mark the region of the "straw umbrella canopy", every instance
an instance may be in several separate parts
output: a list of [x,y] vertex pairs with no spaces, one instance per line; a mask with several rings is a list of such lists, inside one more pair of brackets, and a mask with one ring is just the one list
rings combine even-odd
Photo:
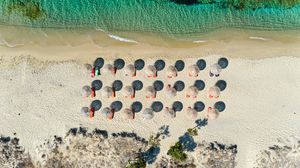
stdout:
[[193,108],[198,112],[200,112],[204,110],[205,106],[206,105],[202,102],[200,101],[198,101],[194,103],[194,107]]
[[168,98],[172,98],[176,96],[177,94],[177,93],[176,89],[169,84],[169,86],[168,84],[166,90],[167,96]]
[[125,108],[122,113],[125,119],[134,119],[135,116],[133,111],[131,109],[127,108]]
[[141,90],[143,88],[143,84],[140,80],[136,80],[132,82],[132,86],[134,91],[134,93],[133,97],[135,97],[135,92]]
[[146,108],[145,110],[144,108],[143,115],[143,119],[145,120],[149,120],[153,118],[154,116],[153,110],[150,108]]
[[205,87],[205,82],[201,80],[196,80],[194,84],[195,87],[200,91],[204,89]]
[[98,57],[94,62],[94,67],[102,68],[104,64],[104,59],[102,57]]
[[110,73],[113,74],[114,73],[114,69],[113,65],[109,64],[105,64],[107,65],[103,65],[105,66],[101,69],[102,73],[102,74],[106,74]]
[[214,98],[212,97],[217,98],[218,98],[220,94],[220,89],[218,87],[214,86],[212,87],[210,87],[208,92],[209,96],[209,98]]
[[219,101],[214,104],[214,108],[218,110],[219,112],[223,112],[225,110],[226,106],[224,102],[220,101]]
[[94,90],[97,91],[101,89],[103,85],[101,81],[99,80],[94,80],[91,85]]
[[187,111],[186,112],[186,117],[190,119],[194,119],[197,118],[197,114],[198,115],[196,110],[194,108],[188,107]]
[[183,91],[185,87],[185,83],[182,81],[176,81],[174,85],[175,90],[178,92],[182,91],[182,89]]
[[85,69],[89,72],[91,72],[93,67],[92,66],[91,64],[84,64]]
[[116,59],[114,62],[115,73],[117,72],[115,71],[122,69],[125,65],[125,61],[122,59]]
[[81,108],[81,112],[84,116],[88,117],[86,116],[89,116],[89,108],[87,107],[83,107]]
[[90,86],[86,86],[88,85],[82,87],[82,95],[83,97],[87,97],[91,95],[91,90]]
[[189,97],[196,98],[198,94],[199,91],[198,91],[197,87],[193,86],[191,86],[187,89],[186,93],[186,97],[189,98]]
[[132,111],[135,113],[137,113],[141,111],[143,107],[142,103],[137,101],[135,102],[133,102],[131,106]]
[[163,108],[163,103],[159,101],[156,101],[152,103],[151,108],[154,112],[160,112]]
[[164,113],[167,117],[174,118],[176,117],[176,113],[174,109],[166,107]]
[[197,77],[200,70],[197,65],[192,65],[188,67],[188,73],[190,77]]
[[228,65],[229,63],[227,58],[223,57],[218,60],[218,65],[223,69],[225,69]]
[[185,65],[184,61],[180,60],[177,60],[175,63],[175,67],[179,73],[181,71],[184,69]]
[[177,68],[176,70],[175,66],[171,65],[167,68],[167,73],[166,71],[168,78],[176,77],[177,75]]
[[219,111],[217,109],[209,107],[208,110],[205,115],[209,120],[212,120],[217,119],[219,115]]
[[210,68],[210,76],[214,76],[214,74],[217,78],[218,77],[222,69],[220,65],[216,63],[217,64],[213,64]]
[[113,89],[111,87],[107,86],[105,86],[102,90],[101,92],[103,97],[109,98],[109,97],[113,96]]
[[129,97],[129,95],[132,99],[133,97],[134,90],[132,86],[125,86],[122,92],[124,97]]
[[101,112],[101,113],[107,117],[109,114],[111,110],[109,107],[106,107],[102,109]]
[[96,100],[92,101],[92,102],[90,106],[92,108],[96,111],[100,110],[102,106],[102,104],[100,100]]
[[142,70],[144,68],[145,64],[144,60],[140,59],[139,59],[135,61],[134,64],[136,70]]
[[152,98],[150,97],[155,98],[156,94],[156,92],[153,86],[148,86],[148,88],[147,86],[145,90],[146,98]]
[[172,108],[175,112],[179,112],[182,111],[183,107],[183,106],[182,102],[178,101],[175,101],[172,106]]
[[206,61],[203,59],[199,59],[196,63],[196,64],[199,69],[200,70],[204,70],[206,67]]
[[133,76],[131,77],[135,76],[135,72],[136,70],[133,64],[127,64],[129,65],[125,66],[124,72],[125,76]]
[[121,110],[123,106],[122,102],[118,101],[115,101],[111,103],[110,108],[114,111],[112,112],[117,112]]
[[148,78],[151,77],[156,77],[157,75],[156,76],[157,71],[155,67],[155,66],[152,65],[148,65],[145,70],[146,75],[147,73]]
[[220,81],[216,81],[218,82],[214,85],[220,89],[220,91],[224,91],[226,89],[227,85],[226,81],[222,80],[218,80]]

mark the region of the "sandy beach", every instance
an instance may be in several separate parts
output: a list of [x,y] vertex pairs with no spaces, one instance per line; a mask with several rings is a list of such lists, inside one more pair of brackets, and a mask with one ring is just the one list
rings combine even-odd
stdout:
[[[87,63],[92,63],[95,58],[102,56],[107,63],[112,63],[115,58],[122,58],[127,63],[131,63],[138,58],[143,58],[147,64],[152,63],[159,58],[165,60],[167,65],[174,64],[177,59],[183,59],[187,65],[192,65],[200,58],[205,59],[208,66],[213,64],[221,57],[227,57],[229,61],[229,67],[223,70],[219,78],[209,78],[209,68],[201,71],[198,78],[205,82],[206,88],[200,92],[197,100],[203,101],[207,107],[212,106],[216,101],[207,98],[207,88],[213,86],[218,79],[224,79],[227,83],[227,88],[221,95],[219,99],[226,103],[226,109],[217,120],[209,121],[205,127],[201,128],[195,141],[199,142],[203,140],[210,142],[216,141],[226,144],[236,144],[238,152],[236,159],[238,168],[251,168],[255,166],[256,156],[259,152],[275,144],[277,139],[300,135],[299,129],[300,125],[299,109],[300,73],[300,41],[290,42],[256,39],[250,38],[248,39],[238,39],[214,41],[178,47],[177,45],[164,46],[151,45],[143,43],[129,43],[112,40],[111,45],[101,46],[90,43],[76,46],[59,46],[27,45],[14,48],[0,46],[0,110],[1,114],[0,123],[0,134],[7,136],[15,136],[20,138],[20,143],[32,156],[36,158],[36,147],[46,139],[55,135],[64,136],[70,128],[81,126],[91,129],[97,128],[105,130],[111,133],[124,131],[133,132],[146,139],[164,125],[169,126],[170,136],[161,141],[161,150],[159,156],[166,155],[169,146],[178,141],[178,137],[184,134],[187,129],[195,126],[195,122],[186,118],[185,112],[179,112],[175,118],[171,120],[165,117],[160,113],[156,113],[153,119],[145,122],[138,113],[136,119],[132,121],[121,118],[118,112],[111,122],[98,112],[92,120],[83,116],[80,112],[81,106],[88,106],[91,100],[83,100],[81,94],[82,86],[90,84],[93,80],[83,65]],[[125,83],[130,83],[133,79],[129,77],[124,77],[122,70],[114,76],[103,75],[94,79],[101,79],[105,87],[117,79],[121,79]],[[178,80],[184,81],[187,87],[192,85],[195,79],[190,80],[185,69],[177,78],[168,80],[165,75],[160,75],[156,78],[171,84]],[[104,107],[108,106],[114,100],[122,101],[124,107],[129,107],[133,100],[128,100],[122,97],[118,97],[114,99],[103,99],[99,96]],[[179,92],[176,99],[183,101],[185,107],[193,104],[196,100],[185,99],[184,92]],[[137,93],[136,100],[142,101],[145,107],[150,107],[151,101],[146,101],[142,91]],[[158,94],[157,100],[161,101],[168,107],[174,100],[167,99],[164,94]],[[143,80],[145,86],[151,85],[153,81],[144,77],[142,71],[135,77]],[[198,118],[204,118],[204,112],[200,112]]]

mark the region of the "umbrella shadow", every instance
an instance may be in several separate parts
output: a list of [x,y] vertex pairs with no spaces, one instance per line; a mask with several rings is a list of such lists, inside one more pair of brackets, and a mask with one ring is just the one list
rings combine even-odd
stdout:
[[194,149],[195,149],[197,145],[195,141],[194,140],[194,139],[190,134],[186,132],[183,136],[179,137],[179,143],[183,145],[184,150],[189,151],[187,152],[194,151]]
[[157,157],[160,152],[160,147],[156,146],[158,147],[151,147],[146,151],[143,153],[143,155],[147,163],[150,164],[154,163],[156,161]]

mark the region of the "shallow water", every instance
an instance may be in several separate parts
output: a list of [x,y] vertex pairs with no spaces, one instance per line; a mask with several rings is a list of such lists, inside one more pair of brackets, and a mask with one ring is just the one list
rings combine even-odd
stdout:
[[268,8],[260,8],[255,10],[249,9],[239,10],[232,8],[222,8],[217,4],[206,4],[184,5],[162,0],[75,0],[57,0],[53,1],[45,0],[35,0],[41,4],[42,15],[34,19],[30,19],[24,15],[21,11],[15,10],[9,12],[8,7],[14,0],[5,0],[0,2],[0,24],[5,25],[20,25],[32,27],[57,28],[69,28],[100,29],[111,33],[120,32],[133,32],[156,33],[161,33],[170,37],[181,38],[194,38],[207,32],[219,29],[233,28],[259,30],[269,31],[272,30],[300,29],[300,6],[296,6],[292,8],[282,8],[278,7]]

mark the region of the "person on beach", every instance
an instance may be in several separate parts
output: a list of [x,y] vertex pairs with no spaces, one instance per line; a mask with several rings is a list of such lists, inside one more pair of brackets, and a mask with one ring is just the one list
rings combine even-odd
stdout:
[[188,73],[189,77],[198,77],[198,75],[200,71],[200,70],[197,65],[192,65],[188,67]]
[[187,89],[186,94],[186,98],[196,98],[198,94],[199,91],[197,87],[193,86],[191,86]]
[[177,77],[178,73],[177,75],[178,72],[175,66],[172,65],[167,68],[167,72],[165,73],[167,73],[167,77],[169,78],[173,78]]
[[134,65],[132,64],[130,64],[126,66],[124,70],[124,72],[125,76],[129,76],[133,77],[136,76],[136,70]]
[[148,78],[156,78],[157,71],[155,67],[156,66],[150,65],[149,65],[145,68],[145,72]]

